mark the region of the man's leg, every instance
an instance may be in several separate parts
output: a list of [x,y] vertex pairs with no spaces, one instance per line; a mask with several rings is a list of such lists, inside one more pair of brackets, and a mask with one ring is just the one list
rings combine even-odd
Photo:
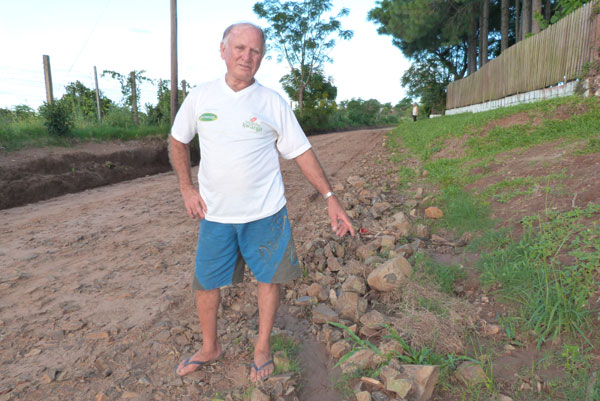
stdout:
[[[272,358],[269,341],[280,299],[280,284],[270,284],[258,282],[258,297],[259,319],[259,329],[257,341],[255,346],[254,361],[255,365],[259,368],[266,364]],[[271,374],[274,370],[274,365],[270,364],[258,372],[252,367],[250,379],[254,382],[263,378]]]
[[[221,353],[221,347],[218,342],[217,333],[217,314],[220,301],[220,288],[209,290],[199,290],[195,292],[196,296],[196,306],[203,336],[203,344],[201,350],[199,351],[190,358],[190,361],[195,361],[204,362],[216,359]],[[190,364],[184,367],[184,361],[182,361],[177,368],[177,374],[181,376],[185,375],[197,369],[198,365],[194,364]]]

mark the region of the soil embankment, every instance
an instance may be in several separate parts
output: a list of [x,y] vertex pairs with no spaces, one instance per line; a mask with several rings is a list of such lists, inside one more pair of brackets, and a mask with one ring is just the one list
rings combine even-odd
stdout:
[[[89,189],[155,174],[170,171],[167,148],[167,141],[163,138],[155,137],[125,142],[91,143],[80,144],[71,148],[55,147],[28,149],[10,153],[0,154],[0,209],[10,208],[49,199],[69,193],[76,193]],[[191,157],[198,159],[196,150]]]

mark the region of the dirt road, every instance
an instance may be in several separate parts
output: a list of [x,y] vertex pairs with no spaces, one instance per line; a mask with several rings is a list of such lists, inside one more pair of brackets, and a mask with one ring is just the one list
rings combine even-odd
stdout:
[[[188,219],[181,201],[176,180],[172,172],[152,176],[64,196],[30,205],[0,211],[0,400],[84,400],[103,399],[178,400],[205,399],[217,392],[244,391],[251,353],[251,340],[256,328],[256,308],[253,283],[225,291],[219,334],[226,346],[223,362],[183,382],[172,373],[178,360],[199,346],[201,338],[191,296],[191,275],[198,222]],[[310,139],[333,183],[342,182],[351,174],[360,174],[360,162],[381,152],[386,130],[370,130],[315,136]],[[327,225],[325,204],[317,197],[294,163],[285,161],[282,165],[288,196],[288,208],[299,248],[310,237],[313,227]],[[310,375],[312,381],[305,384],[299,398],[309,400],[311,391],[321,391],[323,401],[338,399],[327,378],[327,358],[320,358],[309,369],[325,374]],[[276,331],[302,330],[302,323],[279,318]],[[318,347],[308,333],[296,333],[314,347]]]

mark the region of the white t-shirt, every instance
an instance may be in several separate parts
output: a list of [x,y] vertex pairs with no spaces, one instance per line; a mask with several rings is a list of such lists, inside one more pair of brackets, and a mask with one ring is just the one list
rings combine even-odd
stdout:
[[412,114],[413,116],[417,116],[418,114],[418,106],[414,106],[412,110]]
[[278,93],[255,82],[250,86],[238,92],[231,90],[223,77],[193,89],[186,98],[177,114],[171,132],[173,138],[183,143],[189,143],[198,133],[201,156],[198,177],[200,193],[207,205],[206,220],[224,223],[246,223],[270,216],[279,211],[286,203],[278,156],[278,151],[284,159],[293,159],[308,150],[311,146],[295,117],[292,109]]

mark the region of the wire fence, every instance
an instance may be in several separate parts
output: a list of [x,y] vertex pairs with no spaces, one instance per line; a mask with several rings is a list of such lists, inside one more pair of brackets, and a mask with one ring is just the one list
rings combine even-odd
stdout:
[[515,44],[471,75],[451,83],[447,89],[446,110],[500,99],[512,95],[549,87],[559,83],[574,80],[581,75],[585,65],[592,60],[597,42],[597,36],[600,30],[600,18],[597,13],[598,1],[593,1],[537,34]]

